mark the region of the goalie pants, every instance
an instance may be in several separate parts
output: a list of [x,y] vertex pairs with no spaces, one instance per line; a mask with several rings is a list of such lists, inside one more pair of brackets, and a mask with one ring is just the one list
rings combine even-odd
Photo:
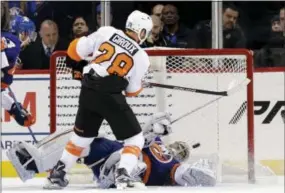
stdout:
[[117,140],[124,140],[133,136],[141,132],[141,127],[134,113],[128,104],[127,104],[125,96],[121,93],[111,93],[113,94],[98,91],[82,86],[79,98],[79,106],[76,117],[74,130],[77,135],[84,137],[94,137],[98,136],[98,132],[104,119],[108,122]]

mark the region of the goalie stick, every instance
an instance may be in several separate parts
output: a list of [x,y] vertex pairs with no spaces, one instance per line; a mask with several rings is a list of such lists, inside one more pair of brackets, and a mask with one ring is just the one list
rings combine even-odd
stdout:
[[[162,84],[158,83],[147,82],[146,81],[145,86],[151,86],[156,87],[169,89],[176,90],[191,92],[196,93],[212,95],[225,96],[229,96],[235,92],[242,87],[246,85],[251,81],[247,78],[244,80],[239,84],[234,87],[229,89],[225,91],[214,91],[201,89],[186,87],[171,85]],[[236,81],[232,81],[230,84],[230,85],[234,83]]]
[[198,111],[203,108],[213,103],[214,102],[218,101],[219,100],[225,96],[221,96],[217,98],[216,98],[212,100],[211,100],[203,105],[196,108],[180,116],[172,121],[171,120],[171,124],[172,124],[190,115],[191,114],[196,113],[194,112]]
[[217,101],[226,96],[232,95],[233,94],[243,88],[243,87],[248,85],[250,81],[249,79],[245,79],[244,81],[239,84],[235,86],[234,85],[233,86],[234,82],[231,82],[230,86],[229,84],[229,88],[227,92],[228,92],[228,95],[224,95],[220,96],[219,97],[209,101],[206,103],[180,116],[172,121],[171,124],[172,124],[182,119],[187,116],[188,116],[213,103]]

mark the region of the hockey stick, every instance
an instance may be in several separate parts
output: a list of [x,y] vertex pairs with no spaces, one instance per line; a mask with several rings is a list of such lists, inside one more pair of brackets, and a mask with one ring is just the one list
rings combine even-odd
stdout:
[[[19,106],[16,98],[15,95],[10,87],[8,87],[9,92],[10,92],[13,99],[15,103],[16,107],[20,112],[21,110],[20,106]],[[38,142],[35,137],[33,132],[32,131],[31,127],[28,126],[28,129],[35,143],[37,143]]]
[[[229,89],[225,91],[215,91],[200,89],[192,88],[188,87],[184,87],[171,85],[162,84],[158,83],[146,82],[145,85],[147,86],[151,86],[156,87],[169,89],[176,90],[191,92],[196,93],[212,95],[224,96],[228,96],[237,91],[234,90],[237,90],[245,85],[246,85],[251,81],[247,78],[244,80],[239,84],[234,87]],[[230,84],[230,85],[234,83],[236,81],[232,81]]]
[[195,109],[188,112],[180,116],[172,121],[171,120],[171,124],[172,124],[190,115],[191,114],[192,114],[209,105],[216,101],[217,101],[224,97],[225,96],[221,96],[219,97],[214,99],[208,102],[203,105],[196,108]]
[[245,80],[239,84],[235,86],[233,84],[235,83],[230,84],[229,87],[228,92],[227,90],[228,94],[228,95],[219,96],[219,97],[212,100],[206,103],[205,104],[194,109],[189,112],[186,113],[173,120],[171,123],[172,124],[184,118],[185,117],[190,115],[191,114],[192,114],[209,105],[216,101],[217,101],[226,96],[228,96],[234,94],[234,93],[239,91],[241,89],[248,84],[249,84],[250,80],[248,79],[247,79]]

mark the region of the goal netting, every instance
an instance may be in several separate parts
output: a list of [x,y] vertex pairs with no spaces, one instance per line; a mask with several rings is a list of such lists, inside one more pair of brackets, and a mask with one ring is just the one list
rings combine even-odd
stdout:
[[[191,145],[198,142],[202,145],[191,152],[190,161],[200,157],[209,157],[213,156],[217,158],[218,166],[217,172],[219,177],[219,181],[226,181],[228,176],[241,176],[246,180],[253,182],[259,173],[266,174],[271,173],[265,167],[259,166],[258,161],[254,159],[254,138],[253,115],[253,61],[252,56],[249,51],[236,49],[209,50],[189,50],[157,48],[157,49],[146,50],[150,57],[151,66],[147,75],[145,81],[217,91],[227,90],[230,84],[234,82],[240,82],[248,77],[251,81],[245,88],[231,96],[225,97],[190,115],[184,118],[172,125],[173,133],[164,139],[168,143],[176,141],[183,141]],[[65,63],[66,53],[61,51],[53,54],[51,58],[51,110],[50,114],[51,122],[51,132],[68,128],[72,128],[74,123],[78,105],[78,97],[80,89],[80,82],[72,79],[71,70],[67,68]],[[149,87],[144,89],[139,96],[126,99],[133,109],[142,126],[148,117],[156,112],[166,111],[171,112],[173,119],[200,106],[217,97],[217,96],[160,88]],[[111,134],[111,130],[105,121],[100,132]]]

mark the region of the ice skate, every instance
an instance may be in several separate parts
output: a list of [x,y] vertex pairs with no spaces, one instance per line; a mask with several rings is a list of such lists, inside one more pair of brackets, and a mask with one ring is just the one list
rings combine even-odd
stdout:
[[54,167],[49,176],[47,179],[46,183],[43,188],[46,189],[61,189],[67,186],[69,182],[67,181],[69,180],[65,179],[66,173],[63,169],[65,168],[65,164],[63,162],[59,161],[55,167]]
[[119,189],[136,188],[142,189],[146,188],[144,184],[140,181],[136,179],[130,177],[130,176],[126,170],[125,168],[120,168],[116,170],[115,179],[115,184],[118,190]]

